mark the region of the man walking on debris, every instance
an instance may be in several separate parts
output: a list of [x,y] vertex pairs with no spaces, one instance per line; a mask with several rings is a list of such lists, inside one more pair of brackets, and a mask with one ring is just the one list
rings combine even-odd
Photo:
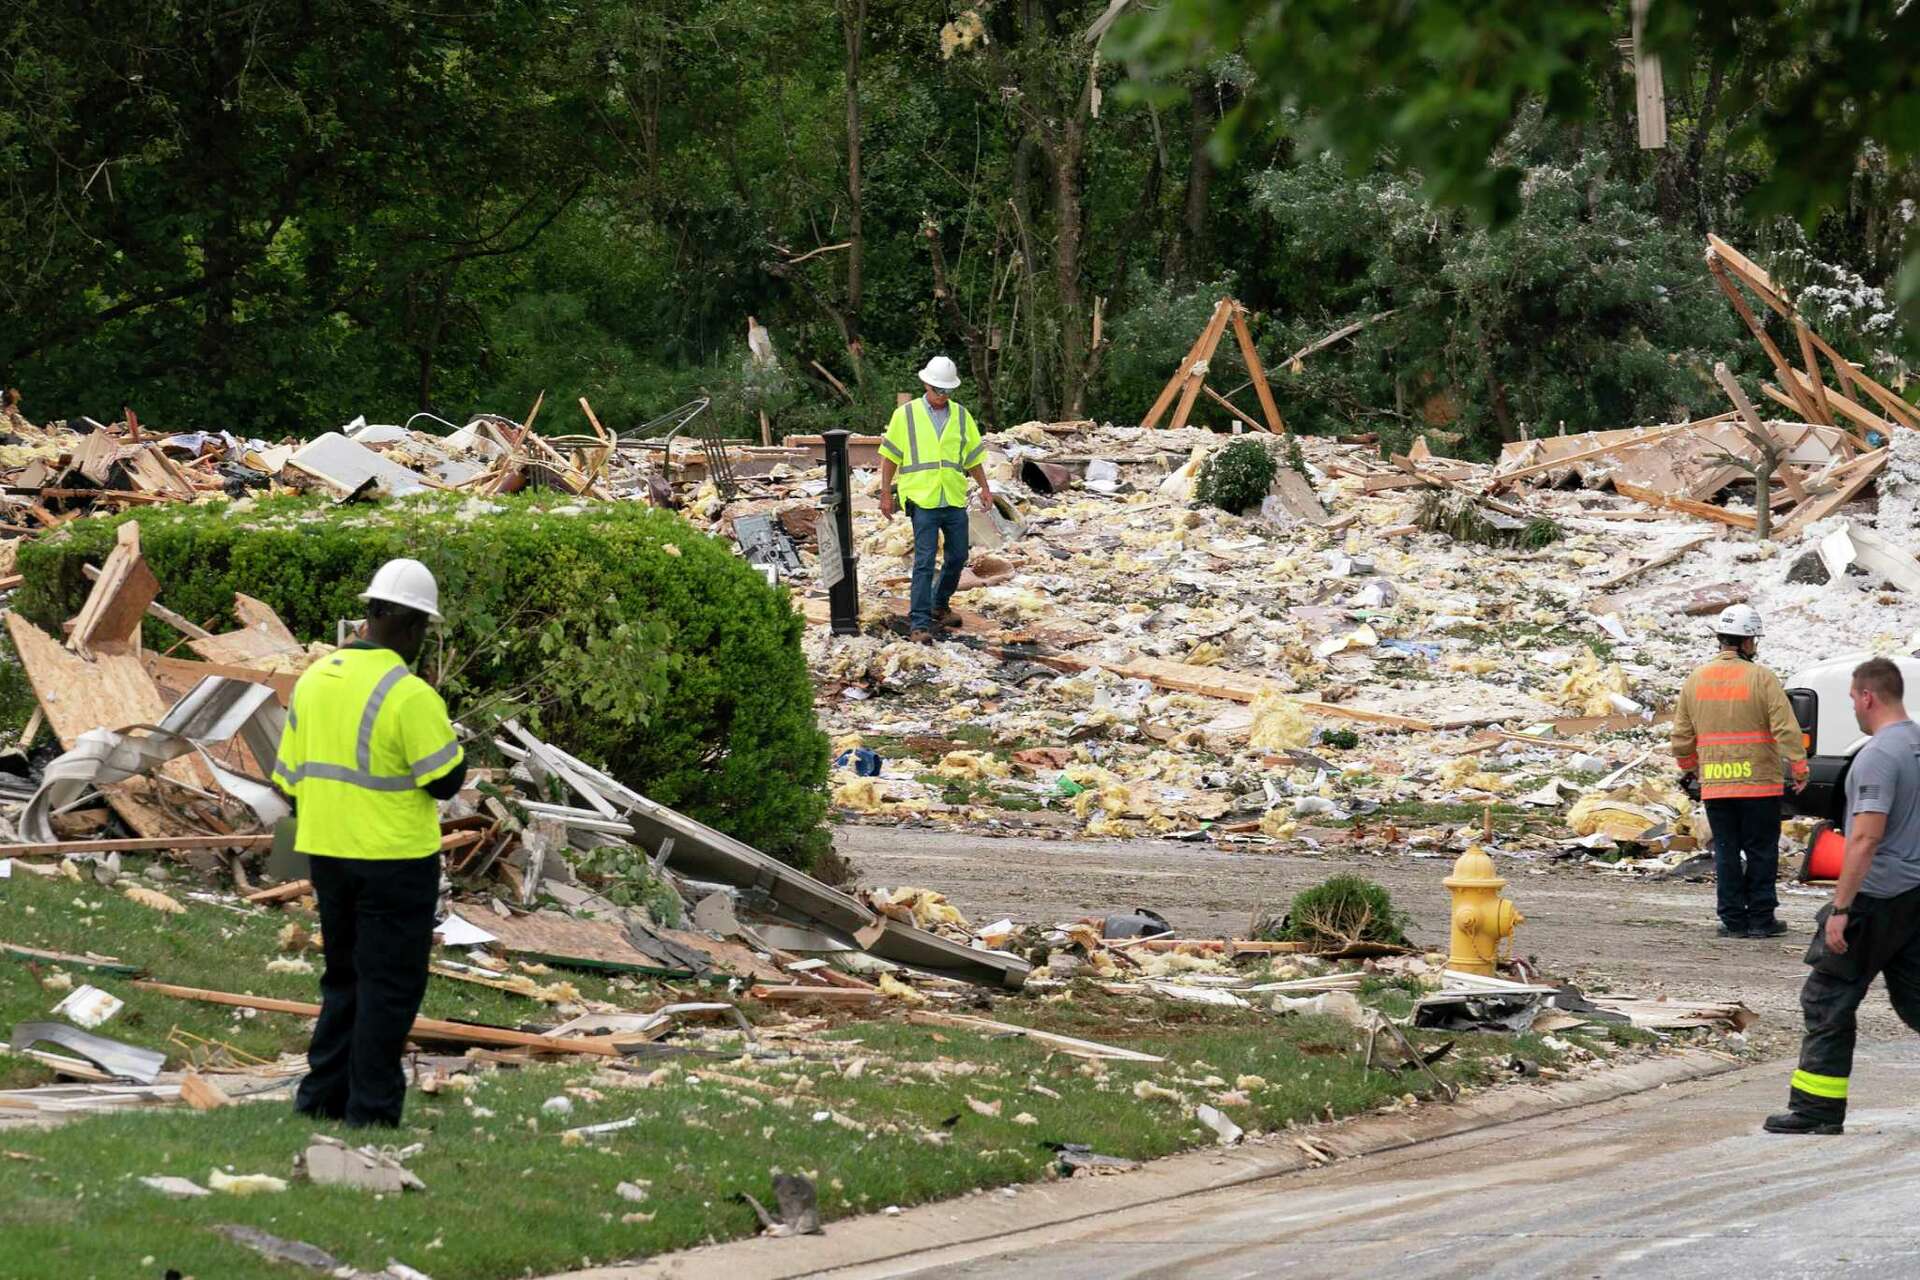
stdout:
[[1719,613],[1714,628],[1721,652],[1686,679],[1673,716],[1672,749],[1683,775],[1696,776],[1714,840],[1719,936],[1765,938],[1784,933],[1786,926],[1775,917],[1784,762],[1791,767],[1796,792],[1806,785],[1808,770],[1802,734],[1777,676],[1753,661],[1763,629],[1760,615],[1748,605],[1734,605]]
[[1845,855],[1831,905],[1821,909],[1805,961],[1811,967],[1800,996],[1806,1028],[1798,1066],[1791,1077],[1789,1111],[1768,1117],[1763,1126],[1769,1133],[1842,1133],[1855,1042],[1857,1010],[1876,974],[1884,973],[1892,1008],[1908,1026],[1920,1031],[1920,731],[1904,707],[1904,680],[1898,665],[1886,658],[1873,658],[1854,669],[1850,693],[1856,721],[1872,738],[1856,755],[1845,779]]
[[441,870],[437,801],[455,796],[466,776],[464,756],[439,693],[408,669],[419,656],[430,622],[439,621],[437,581],[419,560],[397,559],[382,565],[361,598],[367,602],[366,637],[323,659],[302,675],[294,690],[272,778],[295,803],[296,849],[309,857],[323,935],[322,1005],[308,1053],[310,1070],[294,1100],[298,1112],[357,1125],[398,1126],[405,1098],[402,1050],[425,993]]
[[[970,472],[977,485],[981,508],[991,511],[994,499],[983,463],[985,448],[974,416],[948,396],[961,382],[953,360],[936,355],[919,374],[926,394],[895,409],[880,446],[880,505],[883,516],[891,520],[895,509],[896,489],[913,525],[914,547],[909,616],[910,639],[927,644],[936,625],[945,630],[959,626],[949,606],[966,564],[969,542],[966,477]],[[934,566],[944,539],[944,557],[936,583]]]

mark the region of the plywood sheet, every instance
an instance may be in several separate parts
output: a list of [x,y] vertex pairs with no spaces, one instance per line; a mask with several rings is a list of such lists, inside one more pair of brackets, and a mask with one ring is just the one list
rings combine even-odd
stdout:
[[[261,627],[250,627],[240,630],[188,641],[189,648],[208,662],[238,666],[256,666],[276,658],[304,656],[305,649],[288,634],[284,635]],[[283,625],[278,631],[286,632]]]
[[507,953],[532,956],[561,963],[575,963],[585,967],[645,970],[659,969],[659,963],[633,946],[617,926],[603,921],[587,921],[540,915],[502,917],[473,908],[457,908],[455,912],[468,922],[493,934]]
[[[98,728],[116,729],[141,724],[155,724],[169,708],[138,656],[108,653],[90,661],[68,651],[20,615],[9,612],[6,622],[23,666],[50,727],[63,748],[71,748],[81,733]],[[149,784],[140,778],[101,788],[116,811],[142,836],[159,837],[181,833],[182,825],[152,803]],[[214,782],[200,758],[188,755],[166,763],[160,772],[179,782],[205,790],[214,789]]]

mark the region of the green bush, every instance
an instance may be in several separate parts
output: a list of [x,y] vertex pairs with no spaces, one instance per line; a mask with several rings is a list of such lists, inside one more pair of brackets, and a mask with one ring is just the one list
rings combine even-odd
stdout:
[[1205,460],[1196,484],[1195,495],[1198,500],[1236,515],[1258,506],[1269,492],[1277,465],[1273,454],[1264,441],[1250,436],[1244,436],[1230,442]]
[[[630,503],[586,503],[544,494],[482,502],[433,495],[369,506],[334,506],[305,499],[154,509],[137,514],[143,550],[170,608],[215,630],[230,629],[236,590],[266,600],[302,640],[334,640],[336,619],[363,615],[358,593],[381,562],[399,554],[420,558],[438,575],[447,622],[421,662],[480,745],[491,719],[520,713],[530,728],[651,797],[801,867],[823,850],[827,741],[814,722],[811,684],[799,643],[804,621],[751,567],[675,515]],[[21,549],[18,610],[50,631],[78,610],[89,589],[82,565],[103,559],[123,518],[81,521]],[[148,641],[157,649],[179,641],[166,625],[150,620]]]
[[1256,933],[1264,939],[1308,942],[1317,947],[1333,948],[1362,941],[1405,946],[1408,917],[1395,909],[1388,891],[1377,883],[1355,875],[1343,873],[1295,895],[1284,918],[1276,924],[1268,923],[1256,926]]

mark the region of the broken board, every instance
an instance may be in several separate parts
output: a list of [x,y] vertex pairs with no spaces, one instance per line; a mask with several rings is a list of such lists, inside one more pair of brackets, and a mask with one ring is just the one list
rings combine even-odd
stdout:
[[633,946],[618,927],[605,921],[587,921],[544,915],[501,917],[474,908],[458,908],[455,913],[467,922],[494,935],[507,953],[523,958],[588,969],[653,973],[661,968],[655,960]]
[[[56,641],[17,613],[8,613],[7,624],[22,665],[51,729],[64,749],[71,749],[79,735],[93,729],[156,724],[169,709],[139,658],[130,654],[104,654],[90,661],[62,648]],[[101,788],[115,810],[140,837],[158,838],[182,834],[181,824],[152,801],[150,781],[139,777]],[[189,755],[167,762],[159,771],[167,777],[204,791],[214,789],[214,781],[199,757]]]

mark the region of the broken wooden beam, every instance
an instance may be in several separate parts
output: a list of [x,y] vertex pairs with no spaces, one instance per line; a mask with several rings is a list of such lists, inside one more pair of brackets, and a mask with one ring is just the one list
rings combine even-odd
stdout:
[[[613,1057],[619,1054],[611,1038],[599,1039],[550,1037],[506,1028],[417,1017],[408,1033],[411,1038],[430,1041],[476,1044],[499,1047],[520,1047],[549,1052]],[[181,999],[304,1017],[319,1017],[319,1004],[239,994],[147,981],[137,981],[131,984],[135,989]]]
[[907,1017],[911,1023],[972,1031],[984,1035],[1017,1035],[1042,1046],[1080,1057],[1144,1063],[1161,1063],[1166,1059],[1155,1055],[985,1018],[925,1010],[914,1010]]
[[209,849],[249,850],[271,848],[274,837],[270,834],[259,834],[78,840],[0,845],[0,858],[74,854],[79,853],[137,852]]

